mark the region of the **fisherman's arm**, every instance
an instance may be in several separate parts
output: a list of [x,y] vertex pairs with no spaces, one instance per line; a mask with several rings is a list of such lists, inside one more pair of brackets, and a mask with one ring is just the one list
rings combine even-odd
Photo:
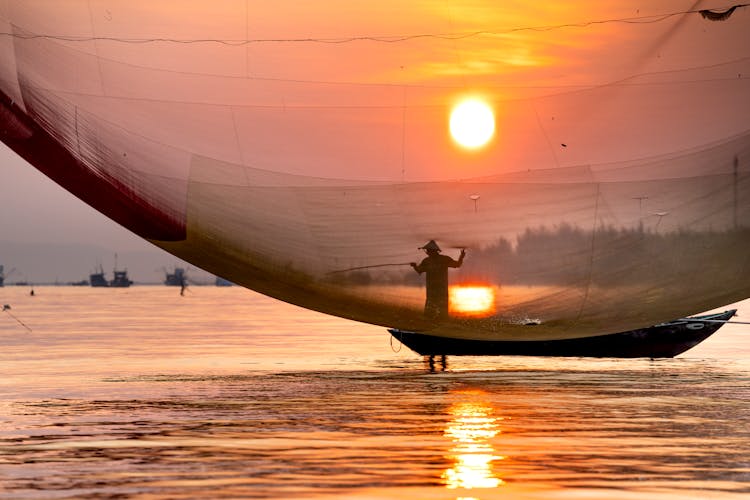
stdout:
[[454,268],[458,268],[462,266],[466,253],[465,249],[461,249],[461,252],[458,260],[456,261],[451,258],[449,262],[449,266]]

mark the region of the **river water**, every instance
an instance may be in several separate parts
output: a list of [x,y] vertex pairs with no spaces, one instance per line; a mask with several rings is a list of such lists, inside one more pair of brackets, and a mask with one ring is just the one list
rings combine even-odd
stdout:
[[[450,357],[432,364],[393,341],[384,329],[301,310],[240,288],[191,287],[183,297],[176,288],[137,286],[118,290],[66,287],[36,287],[34,297],[23,287],[0,288],[0,301],[11,306],[0,318],[0,498],[180,499],[211,498],[487,499],[737,499],[750,497],[750,325],[727,325],[702,344],[673,360]],[[738,303],[741,321],[750,319],[750,301]]]

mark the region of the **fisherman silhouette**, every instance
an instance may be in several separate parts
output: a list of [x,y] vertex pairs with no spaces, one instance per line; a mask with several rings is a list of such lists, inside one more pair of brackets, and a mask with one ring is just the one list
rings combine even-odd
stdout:
[[448,292],[448,268],[458,268],[462,266],[466,251],[462,249],[458,261],[446,255],[441,255],[441,250],[435,240],[431,240],[421,248],[428,254],[419,264],[409,263],[418,274],[426,273],[426,299],[424,312],[426,317],[433,319],[447,318],[449,301]]

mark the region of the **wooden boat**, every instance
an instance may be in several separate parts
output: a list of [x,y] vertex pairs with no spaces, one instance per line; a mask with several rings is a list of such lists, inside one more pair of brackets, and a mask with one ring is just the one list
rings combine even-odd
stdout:
[[442,337],[396,329],[388,330],[395,338],[415,352],[422,355],[516,355],[539,356],[636,358],[640,357],[659,358],[669,358],[684,352],[698,344],[714,333],[726,322],[735,315],[736,309],[723,312],[684,318],[636,330],[590,337],[558,340],[538,341],[504,341],[472,340]]

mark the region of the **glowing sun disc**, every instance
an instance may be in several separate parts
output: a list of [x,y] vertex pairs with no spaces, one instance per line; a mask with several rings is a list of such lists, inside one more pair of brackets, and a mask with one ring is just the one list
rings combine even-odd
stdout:
[[490,106],[484,102],[477,99],[470,99],[462,102],[454,108],[451,113],[449,126],[451,135],[458,144],[466,148],[472,149],[480,147],[486,144],[493,136],[495,129],[495,121],[493,112]]
[[458,315],[481,317],[494,314],[495,310],[495,293],[493,288],[489,286],[479,285],[454,285],[449,288],[450,311]]

